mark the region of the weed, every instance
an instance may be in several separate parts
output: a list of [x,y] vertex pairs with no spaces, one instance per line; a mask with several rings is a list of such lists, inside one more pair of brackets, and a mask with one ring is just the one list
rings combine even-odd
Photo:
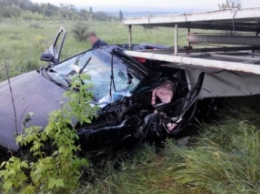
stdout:
[[[109,162],[106,171],[100,174],[94,183],[82,185],[82,193],[102,193],[106,194],[113,193],[152,193],[178,194],[182,193],[189,194],[207,194],[214,193],[218,194],[233,193],[242,193],[255,194],[260,192],[260,187],[259,183],[260,175],[260,171],[258,167],[260,163],[259,151],[260,147],[259,114],[259,107],[254,103],[259,98],[252,99],[248,98],[245,100],[233,100],[231,104],[220,113],[222,116],[229,115],[226,118],[209,126],[203,126],[200,135],[193,138],[193,144],[188,147],[177,146],[173,139],[168,139],[165,143],[165,147],[158,153],[150,146],[145,146],[134,153],[132,159],[123,160],[121,167],[116,170],[113,167],[113,163]],[[243,119],[246,119],[250,121],[239,122]],[[251,103],[247,103],[249,99]]]
[[88,25],[83,23],[76,23],[73,28],[72,30],[74,38],[78,41],[86,41],[87,37],[88,29]]
[[39,23],[29,23],[29,26],[27,27],[32,28],[39,29],[43,29],[43,25],[42,27]]
[[[74,78],[72,85],[72,89],[65,94],[68,98],[68,103],[63,106],[61,110],[55,111],[50,114],[49,122],[46,128],[42,132],[41,127],[32,127],[24,129],[24,132],[17,137],[17,143],[23,147],[30,147],[30,152],[33,157],[28,160],[23,160],[16,157],[12,157],[6,162],[2,162],[0,174],[3,182],[2,189],[7,193],[13,193],[17,192],[26,194],[39,192],[46,193],[50,192],[53,193],[72,193],[77,189],[82,172],[84,168],[88,167],[89,163],[86,159],[77,157],[77,153],[80,151],[80,147],[76,143],[79,137],[78,136],[71,119],[74,118],[80,123],[90,123],[93,116],[97,109],[90,106],[90,104],[85,102],[92,100],[92,94],[87,90],[89,86],[81,83],[81,79],[91,79],[88,77],[79,75]],[[46,142],[51,146],[51,150],[46,153]],[[79,92],[73,91],[76,87]]]

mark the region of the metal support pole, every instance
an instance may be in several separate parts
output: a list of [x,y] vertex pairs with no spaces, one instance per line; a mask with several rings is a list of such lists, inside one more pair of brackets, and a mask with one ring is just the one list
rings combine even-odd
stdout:
[[132,25],[130,25],[128,26],[129,34],[129,49],[131,52],[132,48]]
[[175,30],[174,45],[174,55],[178,55],[178,24],[175,24]]
[[[192,29],[188,28],[188,37],[191,33],[191,30]],[[191,44],[187,39],[188,43],[188,48],[191,48]]]

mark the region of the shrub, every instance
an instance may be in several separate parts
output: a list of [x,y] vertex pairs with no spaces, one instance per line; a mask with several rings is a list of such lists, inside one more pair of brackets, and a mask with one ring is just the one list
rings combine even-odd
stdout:
[[218,6],[220,10],[231,9],[240,9],[242,8],[242,4],[240,0],[226,0],[224,3],[218,4]]
[[82,22],[78,23],[74,26],[72,30],[74,38],[78,41],[85,41],[87,37],[88,29],[88,25],[84,23],[80,23]]
[[[85,159],[77,157],[81,147],[75,143],[79,138],[71,119],[72,117],[77,119],[81,123],[90,123],[93,116],[97,109],[90,106],[90,104],[85,102],[92,100],[92,94],[87,91],[89,85],[83,84],[81,80],[90,79],[89,77],[84,77],[79,75],[72,81],[72,89],[65,94],[68,98],[68,103],[63,106],[61,110],[55,111],[50,114],[49,122],[46,128],[41,132],[41,127],[34,127],[26,128],[22,134],[17,137],[17,143],[22,146],[29,146],[32,157],[28,160],[25,160],[15,157],[10,158],[7,162],[2,163],[0,174],[3,183],[2,190],[6,193],[23,193],[27,194],[40,193],[73,193],[78,188],[79,180],[85,167],[88,167],[88,161]],[[46,151],[46,144],[52,148]],[[73,91],[77,87],[78,92]]]
[[[177,145],[171,138],[167,140],[163,149],[156,152],[149,147],[143,149],[139,149],[137,153],[134,153],[131,161],[127,160],[123,160],[119,165],[119,170],[114,170],[114,165],[108,164],[108,169],[104,171],[98,180],[93,184],[86,183],[86,186],[81,189],[86,192],[81,193],[147,193],[151,194],[164,193],[181,194],[179,193],[204,194],[212,193],[217,194],[237,194],[241,193],[250,194],[256,194],[260,193],[260,187],[259,183],[260,177],[260,171],[259,167],[260,163],[260,133],[259,129],[260,125],[259,112],[259,97],[240,100],[232,100],[230,105],[221,112],[221,123],[211,123],[210,126],[204,126],[199,136],[193,138],[191,146],[182,147]],[[242,122],[240,120],[249,120]]]

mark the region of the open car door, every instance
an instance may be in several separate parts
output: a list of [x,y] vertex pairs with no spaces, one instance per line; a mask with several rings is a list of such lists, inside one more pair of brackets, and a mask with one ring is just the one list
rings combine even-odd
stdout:
[[42,54],[41,56],[41,60],[44,61],[48,62],[53,66],[58,63],[60,62],[60,58],[62,50],[66,37],[67,33],[65,29],[61,25],[61,27],[57,33],[54,40],[52,44],[47,51]]

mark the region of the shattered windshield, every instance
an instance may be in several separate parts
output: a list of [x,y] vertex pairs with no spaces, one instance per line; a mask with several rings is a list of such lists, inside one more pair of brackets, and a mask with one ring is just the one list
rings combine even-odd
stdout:
[[[111,55],[104,50],[98,49],[99,50],[94,50],[86,52],[65,61],[54,67],[50,69],[49,74],[54,81],[64,86],[69,87],[69,80],[77,73],[79,73],[88,61],[90,58],[89,62],[82,72],[84,74],[91,75],[91,81],[84,80],[85,83],[90,82],[93,86],[92,91],[94,95],[94,100],[98,101],[109,94],[110,85],[111,79]],[[126,90],[129,86],[127,76],[127,68],[125,64],[118,58],[114,56],[114,79],[116,91]]]

